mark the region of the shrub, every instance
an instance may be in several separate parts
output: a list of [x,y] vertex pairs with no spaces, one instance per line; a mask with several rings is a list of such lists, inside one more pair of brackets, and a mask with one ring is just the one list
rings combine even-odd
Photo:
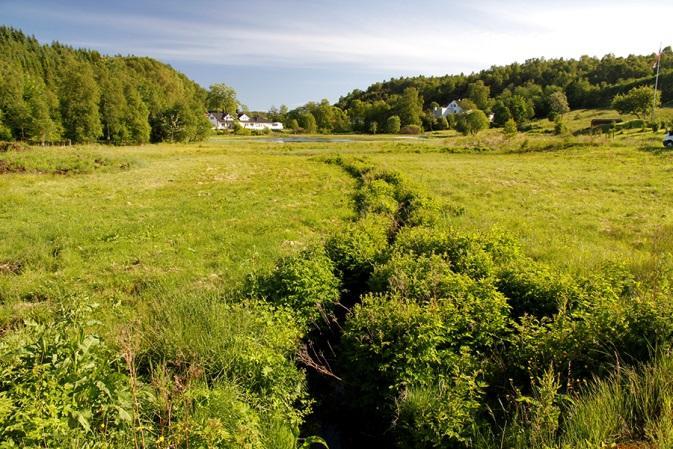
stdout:
[[[652,348],[671,340],[673,328],[666,320],[673,309],[670,301],[656,300],[657,305],[633,296],[621,281],[612,279],[609,274],[596,274],[590,279],[581,280],[573,286],[560,278],[551,278],[548,288],[539,289],[538,295],[554,301],[553,289],[557,288],[562,293],[559,298],[564,304],[555,315],[540,318],[524,315],[520,317],[520,322],[514,325],[509,356],[511,368],[535,373],[551,364],[575,379],[589,378],[596,375],[605,374],[617,357],[633,361],[649,359]],[[533,279],[545,281],[546,273],[542,277],[533,274]],[[535,282],[536,288],[545,282]]]
[[192,376],[182,377],[162,364],[154,367],[151,386],[146,393],[151,399],[145,404],[143,420],[144,435],[138,435],[136,447],[154,447],[158,449],[168,447],[214,447],[232,449],[244,447],[252,449],[262,449],[265,436],[264,421],[269,418],[250,404],[241,388],[233,382],[221,381],[209,384],[199,377],[196,371],[192,371]]
[[554,120],[554,134],[558,135],[565,134],[569,131],[562,119],[562,116],[558,115]]
[[[10,128],[0,121],[0,141],[9,141],[13,139],[12,133]],[[2,116],[0,113],[0,118],[2,118]]]
[[503,133],[504,133],[506,137],[512,137],[516,135],[517,133],[517,125],[515,121],[511,118],[504,123],[503,128]]
[[499,273],[496,283],[497,289],[507,297],[514,317],[519,317],[525,314],[529,314],[539,318],[552,316],[572,302],[577,301],[580,294],[578,287],[570,277],[561,275],[553,272],[544,265],[528,261],[517,261],[502,269]]
[[495,265],[491,256],[484,249],[481,242],[476,235],[465,235],[451,229],[445,229],[439,230],[434,228],[420,227],[404,228],[398,235],[395,244],[395,249],[401,252],[411,252],[417,254],[437,254],[441,255],[451,262],[452,271],[465,274],[476,279],[489,277],[493,274]]
[[399,116],[394,115],[389,117],[386,121],[385,128],[385,132],[391,134],[396,134],[400,132],[401,125],[401,121]]
[[464,346],[476,351],[486,351],[503,336],[507,324],[508,308],[505,297],[495,290],[494,286],[488,281],[476,281],[465,275],[457,274],[451,270],[449,262],[438,255],[419,255],[409,253],[396,254],[385,264],[377,266],[370,283],[374,292],[385,292],[393,296],[423,304],[436,304],[438,308],[437,313],[443,317],[447,334],[451,335],[450,347],[457,349]]
[[496,265],[502,265],[523,259],[524,256],[517,240],[507,233],[497,229],[491,229],[488,233],[482,234],[479,238],[483,248],[491,257]]
[[63,447],[107,440],[123,442],[132,432],[133,406],[129,389],[130,383],[119,356],[83,323],[90,318],[90,309],[82,309],[72,312],[63,312],[57,321],[41,324],[27,322],[26,327],[14,334],[6,337],[0,342],[0,437],[3,447]]
[[421,134],[422,133],[422,129],[420,126],[416,125],[406,125],[399,130],[400,134],[415,135]]
[[481,131],[489,127],[489,119],[483,111],[476,109],[464,113],[458,114],[456,128],[460,132],[466,135],[470,134],[475,135]]
[[3,131],[0,127],[0,153],[13,151],[14,152],[27,151],[31,148],[26,144],[21,142],[17,142],[1,141],[3,140],[1,132]]
[[252,131],[250,129],[243,127],[242,127],[235,131],[236,136],[237,135],[242,136],[248,136],[252,135]]
[[440,204],[429,196],[417,189],[408,188],[405,184],[400,183],[396,196],[400,204],[399,210],[396,218],[399,225],[411,227],[423,225],[429,226],[439,222],[442,213]]
[[287,307],[295,312],[305,321],[314,322],[322,317],[326,319],[334,304],[340,299],[340,280],[334,275],[335,268],[333,262],[325,255],[325,251],[321,248],[306,250],[297,255],[282,258],[269,275],[261,279],[254,294],[260,294],[276,305]]
[[344,286],[353,292],[359,292],[364,286],[374,266],[382,257],[388,246],[388,234],[392,225],[392,219],[376,214],[368,214],[356,222],[348,224],[340,231],[327,240],[325,247],[327,254],[337,268],[343,274]]
[[291,130],[295,132],[295,133],[300,131],[301,129],[297,119],[291,119],[288,126]]
[[450,126],[448,121],[447,118],[442,116],[443,117],[438,118],[436,122],[437,129],[440,130],[444,130],[449,129],[449,125]]
[[396,403],[396,417],[393,429],[397,446],[401,448],[416,448],[465,446],[469,445],[470,427],[479,408],[479,403],[476,399],[478,391],[478,384],[474,376],[464,375],[461,381],[456,381],[449,383],[441,380],[435,384],[420,387],[412,385],[403,391]]
[[[481,387],[475,380],[477,363],[466,348],[455,348],[454,329],[445,321],[446,315],[442,314],[437,303],[423,305],[392,296],[368,296],[351,311],[342,338],[342,366],[348,368],[343,376],[357,416],[367,417],[368,427],[377,423],[381,429],[389,428],[394,419],[396,408],[403,421],[399,422],[400,442],[406,443],[410,440],[421,441],[425,439],[444,440],[446,430],[452,434],[463,434],[472,412],[476,406],[475,402],[481,393]],[[435,402],[432,409],[423,409],[422,395],[427,389],[444,388],[446,403]],[[453,418],[443,416],[446,411],[457,412]],[[447,422],[451,422],[452,428],[442,429]],[[423,428],[424,434],[414,433]]]
[[365,214],[369,213],[393,216],[397,213],[398,207],[398,201],[396,197],[397,190],[395,186],[383,179],[375,179],[363,184],[356,194],[356,202],[359,214]]
[[534,448],[539,449],[556,447],[556,436],[560,425],[561,407],[563,397],[560,393],[560,382],[558,376],[550,369],[546,369],[542,375],[532,379],[532,395],[528,396],[517,390],[513,401],[513,415],[512,424],[503,430],[501,446],[515,448]]

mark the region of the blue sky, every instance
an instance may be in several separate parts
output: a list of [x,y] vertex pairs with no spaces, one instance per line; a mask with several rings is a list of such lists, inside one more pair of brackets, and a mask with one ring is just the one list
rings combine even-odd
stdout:
[[670,21],[673,16],[673,1],[579,1],[475,0],[468,2],[445,0],[400,1],[396,0],[311,0],[247,0],[231,1],[117,0],[108,2],[76,0],[0,0],[0,23],[16,27],[44,42],[58,41],[78,47],[92,48],[108,54],[132,54],[155,57],[174,66],[205,87],[216,82],[225,82],[237,90],[240,100],[254,110],[266,110],[272,105],[286,104],[292,108],[311,100],[329,99],[334,101],[354,88],[364,89],[373,82],[406,75],[438,75],[473,71],[534,57],[577,57],[584,55],[651,53],[661,44],[670,45]]

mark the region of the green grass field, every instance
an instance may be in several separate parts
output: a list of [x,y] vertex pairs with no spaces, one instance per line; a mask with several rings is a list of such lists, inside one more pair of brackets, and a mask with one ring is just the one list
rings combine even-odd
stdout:
[[0,175],[3,200],[0,206],[0,297],[6,318],[17,315],[9,311],[19,304],[29,308],[69,292],[85,293],[100,301],[128,301],[155,285],[177,289],[222,290],[238,283],[246,273],[268,266],[278,255],[290,253],[323,236],[336,223],[351,215],[353,182],[344,173],[319,161],[321,156],[339,154],[358,155],[382,167],[397,170],[443,200],[447,209],[447,224],[470,230],[504,229],[520,238],[528,255],[572,270],[587,271],[610,260],[624,262],[636,270],[646,270],[673,246],[673,155],[660,148],[659,137],[637,131],[614,137],[558,137],[532,134],[506,139],[495,129],[475,137],[464,137],[448,132],[422,139],[354,138],[348,142],[275,143],[259,139],[214,139],[208,144],[111,148],[101,147],[38,149],[25,153],[5,153],[0,158],[17,162],[28,171]]
[[[531,276],[513,279],[537,288],[535,300],[546,301],[573,283],[614,264],[625,266],[641,283],[642,289],[630,289],[607,277],[623,295],[641,293],[637,301],[616,302],[609,289],[581,297],[591,306],[569,317],[581,324],[586,316],[628,318],[629,305],[644,299],[653,285],[665,295],[673,280],[673,153],[660,145],[663,134],[633,128],[610,135],[552,135],[553,123],[541,120],[530,132],[507,138],[497,129],[466,137],[449,130],[418,136],[340,136],[334,141],[281,142],[260,138],[215,137],[202,144],[123,147],[88,146],[61,148],[37,148],[0,154],[0,335],[7,335],[6,353],[59,340],[47,331],[21,327],[26,317],[51,324],[68,307],[97,303],[96,322],[87,332],[98,332],[123,359],[133,386],[137,367],[146,391],[169,397],[129,408],[139,413],[131,423],[145,422],[154,433],[151,447],[164,448],[164,431],[176,441],[191,433],[161,421],[174,408],[188,414],[179,418],[203,430],[204,439],[212,437],[209,416],[219,416],[227,430],[217,437],[236,447],[232,434],[255,440],[249,447],[296,447],[299,424],[308,405],[304,365],[296,363],[301,342],[313,335],[301,318],[282,308],[245,300],[251,274],[267,275],[278,259],[284,260],[273,279],[291,291],[338,300],[356,276],[334,281],[340,259],[324,248],[367,256],[367,245],[384,245],[393,267],[389,274],[401,291],[418,274],[392,262],[413,264],[414,258],[396,259],[393,239],[376,228],[389,206],[397,215],[405,194],[426,195],[440,207],[431,232],[440,235],[450,227],[465,235],[497,229],[517,239],[526,255],[553,268],[555,275],[521,260],[522,273],[530,269]],[[407,410],[432,410],[437,391],[425,384]],[[607,111],[571,112],[569,130],[582,130],[594,116],[611,116]],[[355,237],[343,233],[320,251],[290,259],[282,259],[329,239],[348,222]],[[358,216],[355,197],[366,186],[373,215]],[[543,341],[539,335],[565,335],[566,329],[550,327],[530,327],[531,342]],[[423,307],[391,309],[410,320],[423,316]],[[54,332],[77,334],[78,318]],[[143,426],[119,434],[120,448]],[[652,320],[667,316],[668,302],[649,316]],[[375,167],[380,176],[368,178],[357,167]],[[11,340],[14,335],[43,342],[32,346]],[[557,379],[550,375],[547,394],[554,400]],[[375,300],[370,297],[360,310],[377,312]],[[438,279],[450,265],[435,258]],[[368,243],[366,233],[375,228],[383,237]],[[204,412],[189,417],[192,399]],[[633,320],[627,329],[637,334],[641,321]],[[33,386],[32,372],[18,377]],[[5,418],[2,407],[9,407],[0,395],[0,421]],[[604,329],[598,317],[588,328]],[[413,236],[415,224],[407,225],[407,239]],[[366,317],[361,334],[372,324]],[[344,156],[341,168],[334,156]]]
[[[94,147],[69,149],[36,149],[20,156],[40,161],[39,167],[49,167],[64,159],[71,163],[106,158],[128,161],[130,168],[91,170],[85,174],[11,173],[0,175],[0,191],[4,192],[0,206],[0,297],[4,320],[15,318],[35,307],[55,302],[65,295],[74,293],[89,296],[92,301],[111,304],[119,301],[133,305],[138,297],[152,297],[154,288],[182,291],[221,291],[236,287],[247,273],[270,265],[280,255],[293,252],[318,239],[339,221],[352,214],[349,194],[353,181],[338,169],[301,157],[285,157],[266,152],[259,153],[241,146],[176,145],[118,148]],[[3,157],[17,157],[9,153]]]

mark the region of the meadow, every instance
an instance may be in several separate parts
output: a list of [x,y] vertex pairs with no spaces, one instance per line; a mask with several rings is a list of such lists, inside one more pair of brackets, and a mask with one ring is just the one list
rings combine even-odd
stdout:
[[[236,287],[247,273],[271,265],[277,257],[302,248],[352,213],[348,193],[353,181],[334,168],[304,159],[257,152],[236,145],[228,147],[196,144],[114,148],[98,146],[30,150],[22,153],[3,153],[0,158],[13,161],[26,170],[0,176],[3,200],[0,204],[0,300],[3,305],[3,325],[31,309],[52,302],[67,293],[85,294],[97,302],[134,304],[150,288],[180,291],[221,291]],[[117,163],[97,166],[94,162],[110,159]],[[67,172],[74,167],[88,167],[74,173]]]
[[[0,437],[25,445],[49,434],[49,441],[96,447],[265,447],[292,448],[321,441],[305,435],[326,436],[333,447],[366,447],[381,428],[383,443],[403,447],[548,447],[569,444],[575,447],[648,440],[662,447],[673,440],[665,421],[670,415],[673,391],[657,382],[671,370],[666,355],[660,365],[638,365],[652,362],[648,337],[668,340],[670,311],[667,291],[673,280],[673,154],[661,146],[662,133],[633,129],[602,135],[552,135],[553,123],[544,120],[527,133],[507,138],[498,129],[467,137],[445,130],[416,138],[341,136],[338,141],[278,142],[262,138],[213,138],[205,143],[111,147],[95,145],[30,149],[0,153],[0,326],[6,381],[14,396],[0,395]],[[71,422],[66,430],[56,412],[45,422],[43,411],[61,408],[76,377],[92,379],[82,397],[108,392],[88,409],[63,412]],[[614,374],[609,346],[633,363],[626,386]],[[610,116],[608,111],[571,112],[570,131],[583,129],[593,117]],[[594,421],[608,415],[618,421],[627,411],[633,419],[626,424],[606,423],[602,433],[587,434]],[[488,416],[485,407],[510,394],[519,395],[514,407]],[[565,403],[582,381],[589,399],[574,408]],[[375,431],[365,438],[363,429],[343,431],[359,419]],[[660,401],[645,413],[633,401]],[[495,426],[469,427],[474,416]],[[647,385],[658,388],[657,398],[647,396]],[[366,423],[373,410],[382,410],[380,417]],[[334,415],[343,406],[351,420]],[[621,397],[625,403],[611,404],[607,396]],[[593,376],[601,376],[605,383],[593,385]],[[611,416],[597,402],[613,407]],[[504,412],[512,423],[501,427]],[[43,355],[57,353],[51,363]]]

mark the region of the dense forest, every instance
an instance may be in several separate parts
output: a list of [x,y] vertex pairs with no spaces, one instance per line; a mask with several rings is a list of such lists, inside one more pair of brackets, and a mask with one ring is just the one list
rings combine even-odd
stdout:
[[[326,101],[319,103],[309,103],[286,114],[279,114],[278,110],[271,111],[274,118],[285,121],[288,126],[330,132],[348,130],[373,133],[396,130],[395,122],[400,121],[401,127],[415,127],[430,130],[457,126],[435,117],[431,110],[438,105],[444,106],[453,100],[465,100],[469,109],[478,109],[495,114],[495,126],[502,126],[511,117],[522,129],[533,118],[553,117],[555,112],[568,109],[609,107],[616,95],[625,93],[636,87],[654,85],[656,54],[620,57],[610,54],[601,58],[584,56],[578,59],[553,59],[537,58],[504,66],[497,66],[467,75],[462,74],[433,77],[403,77],[373,84],[364,91],[357,89],[342,97],[333,106]],[[662,102],[673,101],[673,50],[667,46],[661,53],[660,80]]]
[[24,140],[41,143],[48,141],[92,142],[99,141],[117,144],[124,144],[166,141],[192,141],[202,139],[210,128],[204,116],[206,91],[197,84],[167,65],[149,58],[128,56],[105,56],[95,51],[76,49],[57,43],[42,45],[34,38],[10,27],[0,27],[0,140]]
[[[103,142],[115,144],[133,144],[149,142],[202,140],[207,134],[209,125],[203,114],[206,104],[222,104],[222,92],[206,90],[169,66],[150,58],[129,56],[107,56],[91,50],[76,49],[57,43],[45,45],[13,28],[0,27],[0,140]],[[436,118],[433,109],[454,100],[461,100],[464,108],[495,115],[493,125],[502,127],[510,119],[522,130],[535,118],[553,117],[570,109],[609,107],[616,95],[625,93],[636,87],[653,85],[655,55],[619,57],[610,54],[601,58],[584,56],[579,59],[533,59],[504,66],[497,66],[467,75],[403,77],[373,84],[364,91],[357,89],[340,98],[335,105],[328,101],[312,102],[290,111],[285,107],[251,115],[282,122],[293,131],[318,132],[416,133],[426,130],[470,128],[456,117]],[[661,99],[665,102],[673,101],[673,50],[667,46],[661,53]],[[240,106],[232,89],[224,85],[215,85],[227,89],[231,114]]]

